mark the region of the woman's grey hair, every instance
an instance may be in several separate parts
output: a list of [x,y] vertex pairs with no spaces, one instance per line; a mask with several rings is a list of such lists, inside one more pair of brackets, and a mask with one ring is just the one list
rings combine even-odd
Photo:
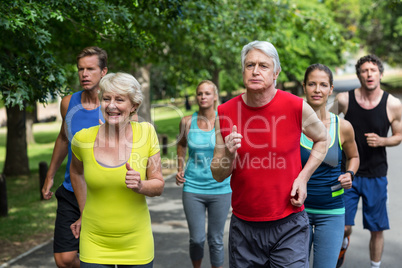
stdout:
[[131,115],[135,114],[141,104],[143,100],[143,94],[141,90],[141,87],[139,83],[135,78],[135,77],[130,74],[126,73],[119,72],[117,73],[110,73],[104,76],[101,80],[99,85],[100,89],[98,96],[101,102],[104,92],[112,92],[123,95],[127,95],[132,103],[133,104],[137,104],[138,106],[137,108]]
[[247,55],[251,50],[256,49],[260,50],[269,57],[272,58],[274,65],[274,72],[276,73],[281,70],[279,57],[276,49],[270,42],[266,41],[260,41],[256,40],[256,41],[251,42],[244,46],[241,52],[242,69],[243,73],[245,69],[245,60]]

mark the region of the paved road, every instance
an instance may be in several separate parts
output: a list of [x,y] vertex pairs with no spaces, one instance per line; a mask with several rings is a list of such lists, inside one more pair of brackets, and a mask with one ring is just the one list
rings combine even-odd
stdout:
[[350,77],[352,78],[348,78],[334,79],[334,91],[337,92],[347,91],[360,87],[360,82],[357,77]]
[[[384,232],[385,240],[385,244],[381,268],[398,268],[402,267],[402,201],[402,196],[401,192],[402,188],[402,144],[396,147],[387,148],[389,168],[388,177],[389,185],[388,183],[389,199],[388,209],[390,220],[390,227],[391,229]],[[345,262],[343,267],[348,268],[353,268],[370,267],[369,256],[369,252],[368,248],[370,235],[368,230],[363,230],[362,226],[361,207],[360,203],[357,216],[355,220],[356,225],[353,229],[350,246],[346,254]]]
[[[151,214],[153,233],[154,231],[155,249],[155,253],[154,268],[168,268],[191,267],[191,262],[188,256],[188,234],[187,223],[184,215],[181,198],[181,188],[175,184],[175,175],[166,177],[165,189],[162,196],[148,199],[148,203]],[[34,249],[1,266],[0,268],[8,267],[19,268],[45,268],[56,267],[54,261],[52,251],[52,241],[37,247]],[[202,268],[209,267],[209,258],[207,250],[205,258]],[[230,215],[229,214],[225,231],[225,244],[228,239],[228,227]],[[227,253],[226,255],[225,266],[223,267],[228,267]]]
[[[181,189],[175,185],[173,177],[167,177],[165,191],[161,197],[153,198],[149,198],[149,206],[153,222],[153,226],[155,241],[155,268],[166,268],[191,267],[191,263],[188,256],[188,232],[181,201]],[[402,267],[402,195],[400,192],[402,188],[402,144],[396,147],[388,148],[389,172],[389,209],[391,229],[385,232],[385,248],[381,268],[397,268]],[[361,207],[359,206],[358,215],[351,239],[351,244],[346,256],[345,262],[343,267],[348,268],[354,268],[369,267],[369,253],[368,248],[369,232],[362,229],[361,212]],[[48,243],[25,255],[0,267],[26,268],[30,267],[46,268],[55,267],[54,261],[52,255],[52,244]],[[229,215],[225,232],[225,245],[227,253],[227,247]],[[205,260],[202,267],[204,268],[208,267],[208,253],[206,252]],[[224,267],[228,267],[227,255],[225,253],[225,263]]]

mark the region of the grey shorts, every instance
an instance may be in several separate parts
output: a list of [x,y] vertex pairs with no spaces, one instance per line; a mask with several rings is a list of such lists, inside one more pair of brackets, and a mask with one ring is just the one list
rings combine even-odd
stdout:
[[309,253],[309,222],[307,213],[304,211],[292,214],[280,220],[264,222],[256,222],[244,221],[233,215],[231,219],[229,235],[229,263],[231,268],[248,268],[268,267],[309,268],[309,263],[308,259]]

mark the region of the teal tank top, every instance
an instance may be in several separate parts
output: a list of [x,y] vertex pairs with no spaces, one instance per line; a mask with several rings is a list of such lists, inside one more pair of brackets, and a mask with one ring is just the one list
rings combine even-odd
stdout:
[[217,182],[212,176],[210,166],[213,156],[215,144],[215,127],[210,131],[206,131],[199,129],[197,122],[198,116],[198,112],[195,112],[192,116],[189,132],[187,136],[189,157],[186,165],[184,178],[185,177],[186,181],[184,184],[183,191],[192,193],[203,194],[224,194],[231,193],[230,182],[230,178],[225,179],[223,182]]
[[[305,205],[305,209],[308,213],[331,214],[342,214],[345,212],[343,195],[344,191],[338,179],[341,174],[342,148],[340,140],[340,136],[339,117],[331,113],[330,114],[330,124],[329,133],[331,138],[331,142],[326,156],[321,164],[313,174],[307,184],[307,197],[304,204]],[[302,133],[300,143],[300,149],[302,164],[304,166],[309,158],[313,143]]]

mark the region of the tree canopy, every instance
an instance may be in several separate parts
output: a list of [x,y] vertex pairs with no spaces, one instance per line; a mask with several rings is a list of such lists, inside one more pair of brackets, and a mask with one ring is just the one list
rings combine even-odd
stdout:
[[40,102],[45,103],[51,97],[61,93],[67,88],[67,82],[72,76],[72,72],[76,76],[75,60],[75,55],[86,46],[98,45],[115,55],[114,67],[126,69],[134,63],[138,66],[152,59],[144,56],[155,43],[152,28],[147,28],[139,18],[143,15],[151,21],[158,21],[164,25],[178,16],[180,1],[172,0],[159,1],[155,0],[143,1],[57,0],[30,1],[18,0],[14,1],[4,0],[0,6],[0,30],[2,34],[0,62],[0,93],[6,107],[8,119],[7,148],[6,160],[3,172],[7,175],[22,175],[29,174],[25,128],[25,106],[30,103]]
[[250,1],[232,0],[230,1],[186,1],[182,3],[180,19],[169,33],[169,37],[161,36],[158,42],[166,43],[165,54],[161,55],[165,60],[158,65],[163,69],[158,72],[166,78],[159,87],[164,89],[169,88],[169,84],[177,85],[182,92],[187,85],[194,85],[204,79],[213,79],[223,90],[230,91],[236,89],[242,85],[241,74],[240,51],[245,44],[254,40],[264,40],[272,42],[277,48],[282,64],[283,71],[279,79],[283,81],[292,81],[301,79],[306,67],[315,62],[322,62],[331,66],[342,63],[341,53],[349,47],[341,31],[341,25],[336,23],[330,10],[323,3],[308,1],[278,1],[268,0]]
[[255,39],[271,41],[277,48],[281,58],[283,71],[279,80],[300,80],[304,70],[310,63],[319,62],[332,66],[342,64],[342,53],[359,44],[365,44],[369,50],[392,62],[400,62],[400,39],[402,34],[401,1],[397,0],[380,1],[368,0],[339,1],[329,0],[324,1],[292,0],[277,1],[271,0],[248,1],[234,0],[197,0],[193,1],[179,0],[150,1],[60,0],[29,1],[19,0],[5,0],[0,7],[0,28],[2,32],[0,63],[0,86],[1,94],[6,105],[23,105],[24,101],[34,101],[44,102],[50,97],[60,93],[75,80],[74,57],[85,46],[98,45],[107,50],[110,56],[110,69],[121,70],[132,70],[150,63],[158,76],[153,75],[155,89],[168,89],[173,94],[197,83],[200,79],[209,78],[219,82],[219,76],[230,91],[241,85],[240,68],[240,51],[243,45]]
[[402,0],[396,0],[375,1],[367,0],[361,0],[362,3],[361,8],[361,17],[359,23],[359,29],[358,34],[363,44],[365,44],[369,53],[374,53],[390,64],[400,64],[402,60],[401,46],[402,42]]
[[14,1],[6,0],[0,6],[0,27],[2,34],[0,47],[3,52],[0,56],[0,89],[6,106],[19,105],[22,109],[24,101],[34,101],[45,102],[49,97],[59,93],[66,86],[65,82],[71,72],[66,66],[75,62],[75,55],[85,46],[98,45],[117,55],[113,65],[117,68],[130,65],[130,59],[140,62],[147,48],[154,44],[154,34],[145,25],[140,23],[139,17],[148,16],[148,22],[155,21],[164,22],[177,16],[179,1],[172,0],[158,1],[134,1],[62,0],[27,1],[21,0]]

